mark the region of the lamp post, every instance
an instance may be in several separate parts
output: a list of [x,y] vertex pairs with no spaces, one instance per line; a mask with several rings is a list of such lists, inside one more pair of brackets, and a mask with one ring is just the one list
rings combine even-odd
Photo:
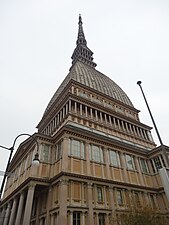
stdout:
[[1,198],[3,191],[7,175],[8,175],[8,171],[9,167],[12,157],[12,156],[16,142],[17,139],[21,136],[28,136],[34,140],[37,146],[37,153],[35,154],[35,158],[33,160],[35,163],[36,165],[39,161],[39,153],[38,155],[39,150],[39,146],[37,141],[32,135],[25,133],[21,133],[23,134],[19,134],[14,140],[12,147],[8,148],[4,146],[2,146],[0,145],[1,148],[5,149],[10,151],[10,153],[7,164],[6,168],[2,182],[0,190],[0,201],[1,199]]
[[156,132],[158,138],[164,154],[167,164],[168,168],[169,166],[169,159],[164,145],[163,144],[162,140],[157,127],[154,119],[149,106],[146,98],[142,87],[141,84],[142,82],[141,81],[137,81],[137,85],[138,84],[140,88],[144,99],[149,112],[150,116]]

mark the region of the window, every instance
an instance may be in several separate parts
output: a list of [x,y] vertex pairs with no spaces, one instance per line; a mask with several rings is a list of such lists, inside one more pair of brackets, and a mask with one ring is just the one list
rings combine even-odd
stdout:
[[90,159],[91,160],[98,162],[103,162],[103,151],[101,147],[94,145],[89,145],[89,149]]
[[98,202],[103,202],[103,195],[102,188],[101,187],[97,187],[97,198]]
[[161,168],[162,168],[162,166],[159,156],[158,156],[153,159],[155,166],[157,170]]
[[45,162],[49,162],[50,160],[50,145],[44,144],[42,144],[42,152],[41,159]]
[[55,160],[57,160],[61,158],[61,148],[62,142],[61,141],[57,143],[56,148]]
[[141,169],[143,173],[148,173],[149,171],[148,170],[147,161],[144,159],[140,159]]
[[80,225],[80,212],[75,212],[77,211],[73,212],[73,225]]
[[117,190],[117,196],[116,194],[117,199],[117,203],[118,205],[122,205],[123,204],[122,191],[121,190]]
[[101,213],[100,212],[98,216],[99,218],[99,225],[105,225],[105,214]]
[[120,166],[120,164],[119,153],[115,151],[111,150],[109,152],[109,156],[110,164],[114,166],[118,166],[116,167]]
[[134,201],[137,206],[140,206],[141,204],[139,194],[138,192],[134,192]]
[[134,161],[133,156],[129,155],[126,154],[126,164],[128,169],[133,170],[135,169]]
[[69,155],[74,156],[79,158],[83,158],[83,159],[85,158],[84,149],[85,149],[84,144],[82,141],[71,139],[69,139]]

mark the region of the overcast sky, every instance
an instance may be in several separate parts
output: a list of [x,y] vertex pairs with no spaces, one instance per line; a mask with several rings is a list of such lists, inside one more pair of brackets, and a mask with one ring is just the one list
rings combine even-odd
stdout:
[[[127,94],[136,108],[140,110],[140,118],[142,123],[153,126],[139,87],[136,83],[139,79],[143,82],[142,85],[164,144],[169,145],[169,100],[169,0],[163,0],[61,0],[0,0],[0,145],[11,147],[13,141],[17,135],[25,132],[31,134],[36,133],[36,126],[41,119],[47,105],[56,90],[68,72],[71,65],[71,56],[76,44],[78,25],[78,16],[81,12],[83,22],[83,26],[88,46],[94,53],[94,60],[97,64],[96,69],[108,76],[118,84]],[[8,151],[0,149],[0,170],[5,170],[5,166],[9,155]],[[152,131],[155,142],[159,145],[155,132]],[[20,138],[17,142],[17,145],[24,139]]]

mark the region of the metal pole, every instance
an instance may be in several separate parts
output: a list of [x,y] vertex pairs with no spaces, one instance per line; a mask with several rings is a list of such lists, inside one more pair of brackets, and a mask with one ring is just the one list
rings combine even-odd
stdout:
[[39,149],[39,146],[37,141],[32,135],[25,133],[24,133],[19,135],[15,138],[15,139],[13,143],[13,146],[10,148],[5,147],[0,145],[0,147],[6,149],[10,151],[10,153],[8,161],[4,175],[0,190],[0,201],[1,199],[1,198],[3,191],[6,179],[6,178],[8,175],[8,171],[9,167],[12,157],[12,156],[14,149],[15,144],[17,139],[21,136],[26,136],[24,135],[31,137],[35,142],[37,146],[37,153]]
[[9,167],[13,152],[14,148],[12,147],[7,150],[10,150],[10,153],[8,161],[4,175],[3,180],[1,185],[0,194],[0,201],[1,199],[1,198],[3,191],[6,179],[7,175],[7,172]]
[[149,106],[146,98],[142,87],[141,84],[143,82],[139,81],[137,83],[139,86],[143,95],[144,99],[150,115],[152,121],[157,135],[161,146],[167,163],[168,168],[169,166],[169,159],[164,145],[163,144],[163,143],[158,130],[154,119]]

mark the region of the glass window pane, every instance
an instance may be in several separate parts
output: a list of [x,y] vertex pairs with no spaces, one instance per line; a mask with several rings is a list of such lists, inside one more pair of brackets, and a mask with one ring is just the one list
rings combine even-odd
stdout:
[[118,152],[111,150],[109,152],[110,163],[114,166],[120,166],[120,163],[119,156]]
[[140,159],[141,167],[142,172],[147,173],[148,173],[148,169],[146,161],[144,159]]
[[126,155],[126,160],[127,168],[133,170],[135,169],[134,164],[133,157],[130,155]]
[[42,155],[43,161],[48,162],[49,162],[50,156],[50,146],[46,144],[43,144],[42,151]]
[[101,187],[97,187],[97,196],[98,202],[103,202],[103,197],[102,188]]

